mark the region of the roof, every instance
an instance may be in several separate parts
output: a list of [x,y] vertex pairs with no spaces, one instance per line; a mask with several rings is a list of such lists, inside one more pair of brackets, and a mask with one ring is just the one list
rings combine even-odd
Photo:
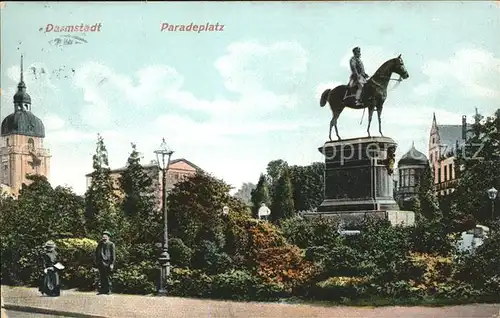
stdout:
[[[201,172],[203,170],[188,160],[183,158],[178,158],[180,159],[175,159],[171,160],[169,166],[170,166],[179,162],[184,162],[191,166],[197,170],[197,172]],[[143,165],[141,166],[146,170],[158,168],[158,165],[154,163],[152,163]],[[112,168],[111,173],[120,173],[126,170],[128,168],[126,167],[120,167],[122,168],[113,169]],[[88,177],[91,176],[91,173],[89,173],[84,176]]]
[[[466,141],[462,139],[462,125],[437,125],[438,132],[439,136],[439,142],[444,151],[444,154],[446,154],[456,149],[457,142],[460,146]],[[466,135],[467,138],[471,137],[472,133],[470,130],[467,130]]]
[[45,138],[45,128],[43,122],[31,112],[26,110],[18,110],[4,118],[1,124],[1,136],[6,136],[15,134],[36,137]]
[[413,143],[411,148],[408,152],[404,154],[398,162],[398,167],[406,165],[428,165],[428,158],[421,152],[417,150],[414,146],[414,144]]

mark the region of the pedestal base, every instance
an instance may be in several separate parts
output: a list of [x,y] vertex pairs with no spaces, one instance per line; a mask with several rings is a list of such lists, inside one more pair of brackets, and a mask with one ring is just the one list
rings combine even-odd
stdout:
[[393,139],[386,137],[369,137],[365,138],[356,138],[338,141],[326,142],[319,150],[325,157],[325,199],[315,213],[308,214],[336,215],[346,219],[358,220],[364,218],[367,214],[371,214],[375,217],[383,217],[398,222],[399,218],[403,218],[406,223],[411,223],[412,216],[408,216],[408,212],[394,213],[399,211],[399,206],[393,197],[393,182],[392,175],[394,164],[394,157],[397,145]]

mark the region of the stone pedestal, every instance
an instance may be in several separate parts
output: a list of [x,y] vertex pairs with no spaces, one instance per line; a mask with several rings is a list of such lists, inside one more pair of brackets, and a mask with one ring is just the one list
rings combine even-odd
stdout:
[[413,212],[399,211],[399,207],[393,197],[393,185],[392,170],[394,166],[394,156],[397,145],[393,139],[386,137],[367,137],[328,142],[318,149],[325,157],[325,198],[315,213],[306,213],[306,217],[322,215],[323,216],[335,216],[347,221],[356,221],[369,216],[385,218],[398,223],[414,223],[414,217]]

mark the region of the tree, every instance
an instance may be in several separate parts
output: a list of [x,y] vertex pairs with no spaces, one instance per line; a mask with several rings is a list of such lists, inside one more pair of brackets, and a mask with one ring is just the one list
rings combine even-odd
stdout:
[[110,175],[110,169],[108,159],[108,154],[102,137],[99,133],[96,148],[96,152],[93,156],[93,171],[91,174],[91,184],[85,195],[86,203],[86,220],[92,230],[97,231],[101,231],[105,229],[109,230],[117,225],[116,218],[116,212],[115,207],[116,201],[116,197],[114,193],[113,184]]
[[318,207],[322,202],[324,198],[324,173],[325,167],[324,163],[317,162],[307,166],[293,166],[290,168],[292,187],[293,185],[293,194],[295,209],[298,211],[309,211]]
[[430,166],[426,166],[423,171],[418,186],[418,196],[413,204],[415,209],[414,211],[421,220],[423,218],[429,220],[438,220],[442,218],[442,213],[440,209],[438,199],[434,190],[433,181],[433,175],[432,170]]
[[251,201],[253,191],[256,187],[257,186],[252,183],[243,183],[241,187],[234,195],[234,197],[239,199],[248,206],[252,206],[252,199]]
[[277,185],[277,183],[283,171],[287,168],[288,168],[288,163],[281,159],[277,159],[279,160],[274,160],[269,162],[267,166],[267,177],[269,185],[269,190],[271,197],[272,198],[273,198],[275,189]]
[[284,168],[277,182],[275,190],[273,194],[272,200],[271,211],[271,220],[276,222],[280,222],[280,220],[287,219],[291,217],[295,214],[295,210],[293,196],[293,190],[290,178],[290,173],[289,168]]
[[228,206],[231,214],[243,214],[247,213],[248,209],[240,200],[233,197],[229,194],[231,187],[223,181],[203,172],[198,173],[176,184],[170,193],[168,199],[168,216],[169,232],[171,236],[181,239],[188,247],[193,248],[198,244],[205,240],[211,241],[216,240],[219,246],[224,246],[223,225],[221,214],[224,206]]
[[54,215],[61,223],[62,228],[61,229],[62,233],[67,234],[64,236],[69,236],[79,238],[84,238],[87,234],[87,228],[85,222],[85,199],[82,197],[75,194],[70,187],[57,186],[53,191],[53,199]]
[[258,182],[256,187],[251,193],[252,211],[253,217],[257,218],[258,210],[262,203],[269,205],[270,201],[270,199],[269,188],[268,183],[264,174],[261,174]]
[[[456,205],[454,210],[458,225],[463,224],[471,219],[476,223],[481,222],[490,222],[491,218],[491,202],[487,196],[486,191],[493,186],[500,190],[500,108],[493,115],[482,121],[483,117],[479,114],[476,115],[476,121],[472,126],[472,135],[467,141],[465,145],[459,149],[457,153],[456,170],[459,174],[460,178],[455,193]],[[495,215],[499,215],[500,207],[496,208]]]
[[119,179],[119,183],[124,195],[122,206],[124,214],[131,222],[134,226],[130,234],[135,234],[133,240],[144,243],[158,240],[161,229],[161,216],[158,212],[157,198],[156,193],[157,189],[153,189],[153,180],[144,169],[140,162],[140,156],[136,149],[136,145],[132,143],[132,151],[127,160],[126,168],[122,173]]

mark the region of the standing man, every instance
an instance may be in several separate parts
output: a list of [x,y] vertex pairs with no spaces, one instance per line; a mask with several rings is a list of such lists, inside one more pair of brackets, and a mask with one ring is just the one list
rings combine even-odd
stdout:
[[354,55],[350,60],[350,64],[351,74],[349,83],[349,87],[357,87],[356,96],[355,95],[356,101],[356,106],[361,106],[362,104],[360,100],[363,87],[366,82],[366,80],[369,76],[365,73],[364,66],[360,58],[361,56],[361,51],[359,47],[355,47],[352,51]]
[[98,294],[110,294],[112,285],[111,279],[111,275],[113,271],[116,258],[115,248],[115,244],[110,241],[111,232],[105,231],[102,234],[102,238],[97,247],[95,253],[96,266],[99,271],[100,282],[99,287]]

